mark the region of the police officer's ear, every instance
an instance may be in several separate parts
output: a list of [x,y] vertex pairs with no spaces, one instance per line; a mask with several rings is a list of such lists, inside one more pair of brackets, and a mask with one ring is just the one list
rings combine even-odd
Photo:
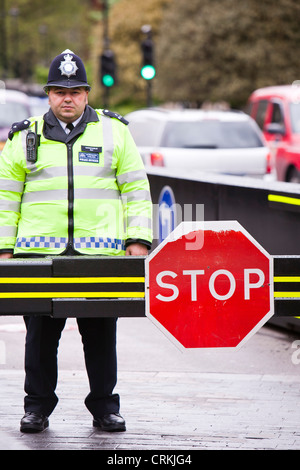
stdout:
[[44,90],[48,97],[48,104],[50,104],[49,101],[49,91],[50,91],[48,87],[44,87]]

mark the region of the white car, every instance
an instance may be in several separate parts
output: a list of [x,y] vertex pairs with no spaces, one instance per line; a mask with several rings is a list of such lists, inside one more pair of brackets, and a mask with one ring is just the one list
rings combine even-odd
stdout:
[[272,172],[270,152],[266,144],[262,133],[255,121],[247,115],[241,112],[229,111],[179,110],[167,110],[159,108],[151,108],[130,113],[125,117],[129,122],[129,128],[138,147],[145,165],[161,166],[186,170],[198,170],[202,172],[209,172],[262,178]]
[[29,97],[24,93],[19,91],[13,90],[1,89],[0,92],[0,154],[8,137],[8,133],[13,123],[29,118],[31,114],[30,103]]

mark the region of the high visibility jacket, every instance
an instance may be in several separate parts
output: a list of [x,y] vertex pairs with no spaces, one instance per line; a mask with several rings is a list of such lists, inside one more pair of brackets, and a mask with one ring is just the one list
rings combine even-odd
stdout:
[[[148,179],[140,156],[127,126],[117,119],[105,115],[102,110],[95,110],[87,106],[82,119],[68,137],[50,109],[44,117],[32,118],[27,121],[30,126],[15,133],[12,140],[8,140],[0,157],[0,250],[13,250],[15,255],[37,254],[50,255],[62,254],[70,247],[80,254],[102,254],[113,255],[124,254],[126,242],[141,241],[151,245],[152,237],[151,223],[152,209]],[[36,163],[29,162],[26,157],[26,137],[29,130],[34,130],[35,120],[40,138]]]

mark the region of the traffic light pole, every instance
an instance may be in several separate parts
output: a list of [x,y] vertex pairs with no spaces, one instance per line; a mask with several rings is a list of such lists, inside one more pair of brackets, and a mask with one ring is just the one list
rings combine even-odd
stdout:
[[107,87],[103,87],[103,106],[104,108],[108,108],[109,106],[109,88]]
[[[103,0],[103,9],[104,7],[103,16],[103,27],[104,25],[103,38],[104,50],[108,49],[109,45],[108,28],[108,4],[107,0]],[[109,106],[109,91],[108,87],[103,86],[103,104],[104,108],[108,108]]]
[[156,72],[154,62],[154,45],[152,39],[152,29],[150,25],[144,25],[140,30],[145,34],[146,38],[141,42],[142,60],[141,75],[143,79],[147,82],[146,88],[147,92],[147,107],[152,107],[152,80],[155,76]]
[[[109,46],[108,23],[108,0],[103,0],[103,52],[100,58],[101,64],[100,63],[101,71],[100,69],[101,80],[103,87],[103,106],[108,109],[109,106],[109,88],[114,84],[115,66],[113,53],[110,51]],[[105,83],[105,80],[113,80],[109,84]]]
[[152,82],[153,81],[149,80],[147,82],[147,107],[151,107],[152,105]]
[[108,31],[108,4],[107,0],[103,0],[103,26],[104,28],[103,35],[104,49],[108,48],[109,44]]

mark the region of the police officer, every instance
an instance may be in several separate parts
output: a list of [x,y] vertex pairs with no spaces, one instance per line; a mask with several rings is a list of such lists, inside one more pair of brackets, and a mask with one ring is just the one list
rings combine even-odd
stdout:
[[[84,65],[81,59],[70,50],[66,50],[52,60],[45,90],[48,94],[50,109],[45,115],[13,124],[0,160],[0,254],[1,258],[56,255],[146,255],[151,245],[151,201],[148,180],[139,154],[126,125],[124,118],[107,110],[93,109],[88,104],[89,86]],[[31,315],[24,317],[27,330],[25,349],[25,414],[21,421],[20,432],[40,432],[49,426],[48,418],[56,406],[58,399],[55,393],[57,381],[57,352],[60,336],[65,324],[65,319]],[[119,395],[114,390],[117,378],[116,339],[116,318],[100,317],[96,318],[78,318],[77,323],[82,339],[90,391],[84,402],[93,417],[93,425],[105,431],[126,431],[126,424],[120,413]]]

